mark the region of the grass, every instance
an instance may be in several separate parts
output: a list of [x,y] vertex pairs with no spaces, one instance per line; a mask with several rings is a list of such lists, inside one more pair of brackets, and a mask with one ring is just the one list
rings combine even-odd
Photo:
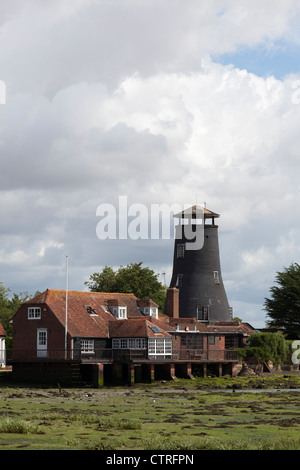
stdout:
[[296,450],[300,450],[300,439],[284,439],[271,441],[258,439],[251,439],[245,440],[239,439],[232,441],[227,441],[220,439],[215,439],[210,437],[208,438],[203,438],[192,444],[189,440],[184,441],[177,439],[165,440],[163,441],[158,438],[153,438],[144,442],[144,450],[174,450],[178,451],[193,450]]
[[22,420],[23,419],[12,419],[8,417],[6,417],[1,421],[0,426],[0,433],[26,434],[37,434],[39,431],[39,426],[31,422]]
[[98,429],[123,429],[136,430],[141,429],[142,425],[138,420],[129,420],[119,419],[113,416],[114,417],[110,416],[106,417],[101,417],[99,418],[97,423],[98,427]]
[[145,385],[137,385],[131,388],[121,387],[98,389],[71,389],[32,388],[5,386],[0,389],[0,449],[45,450],[186,450],[255,450],[300,450],[300,393],[295,391],[271,393],[256,388],[263,387],[300,388],[300,377],[281,376],[268,379],[259,377],[252,384],[257,393],[233,393],[233,386],[237,390],[249,387],[249,378],[226,378],[183,380]]

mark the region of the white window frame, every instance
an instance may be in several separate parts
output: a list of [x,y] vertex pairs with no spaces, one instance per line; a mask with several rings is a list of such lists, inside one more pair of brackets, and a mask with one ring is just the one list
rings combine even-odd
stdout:
[[158,308],[156,307],[145,307],[142,311],[145,316],[151,316],[157,319],[158,319]]
[[150,358],[155,358],[163,356],[171,356],[172,354],[172,339],[170,338],[155,338],[153,337],[148,339],[148,354]]
[[113,338],[112,341],[112,349],[135,349],[133,350],[140,349],[146,349],[147,347],[146,338]]
[[38,346],[46,347],[47,345],[47,330],[45,329],[39,329],[38,332]]
[[150,310],[150,316],[152,316],[157,319],[158,319],[158,308],[156,307],[151,307]]
[[80,342],[80,347],[81,353],[93,353],[95,352],[94,347],[94,340],[86,339],[81,339]]
[[127,306],[121,306],[119,307],[113,307],[112,310],[113,313],[117,319],[127,319]]
[[48,332],[46,328],[38,328],[37,331],[37,357],[40,358],[46,358],[47,356],[47,350],[48,336]]
[[41,319],[41,307],[28,307],[28,319],[30,320]]
[[0,366],[5,366],[6,362],[6,353],[5,342],[5,338],[0,338]]
[[118,318],[121,319],[127,319],[127,307],[119,307],[118,310]]

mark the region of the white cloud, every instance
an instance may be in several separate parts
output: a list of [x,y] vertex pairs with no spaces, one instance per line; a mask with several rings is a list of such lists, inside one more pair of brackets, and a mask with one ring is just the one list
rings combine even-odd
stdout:
[[[30,0],[23,2],[11,0],[1,2],[2,16],[2,27],[1,68],[13,94],[16,90],[26,92],[33,89],[52,95],[59,90],[77,82],[99,80],[111,85],[116,84],[125,77],[137,71],[148,76],[164,71],[168,73],[181,71],[188,72],[197,70],[203,55],[231,52],[242,46],[253,47],[259,44],[271,44],[284,35],[291,34],[291,22],[299,13],[298,0],[256,1],[213,0],[204,3],[197,0],[165,0],[158,2],[153,1],[87,0],[76,1],[63,0],[47,2]],[[295,24],[293,31],[298,32]]]
[[[259,77],[244,70],[219,64],[209,56],[260,45],[271,48],[281,39],[298,41],[297,25],[294,19],[299,17],[299,3],[295,0],[250,1],[216,0],[206,2],[180,0],[156,2],[149,0],[108,1],[84,0],[27,1],[2,1],[0,8],[1,42],[0,69],[7,88],[7,104],[0,106],[1,196],[0,225],[2,278],[10,287],[33,291],[63,284],[65,254],[72,259],[74,288],[83,289],[82,283],[98,266],[123,264],[141,260],[169,276],[172,259],[172,241],[114,242],[100,243],[96,236],[96,208],[102,202],[117,203],[119,195],[128,195],[131,204],[206,202],[209,208],[221,214],[219,225],[223,274],[233,303],[262,318],[262,314],[257,310],[276,271],[299,257],[297,238],[300,228],[296,215],[299,211],[299,133],[300,105],[295,102],[297,74],[281,80],[271,77]],[[9,263],[19,266],[18,272],[6,270]],[[54,266],[61,266],[57,275]]]
[[46,250],[53,247],[55,248],[59,248],[59,249],[63,247],[64,245],[63,243],[59,243],[55,241],[51,241],[45,242],[45,241],[41,243],[40,251],[38,252],[38,256],[43,257],[45,256]]
[[29,256],[24,251],[20,250],[16,250],[9,253],[7,253],[3,250],[0,250],[0,263],[4,265],[10,265],[12,266],[28,262]]

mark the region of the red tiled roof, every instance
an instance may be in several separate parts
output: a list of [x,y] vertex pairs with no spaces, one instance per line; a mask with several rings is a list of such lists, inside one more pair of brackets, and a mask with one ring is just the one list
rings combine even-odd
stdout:
[[220,322],[215,322],[212,324],[204,324],[192,318],[170,318],[170,324],[176,328],[176,325],[178,325],[180,330],[187,329],[187,326],[191,331],[196,329],[201,332],[206,333],[214,333],[218,334],[225,333],[231,333],[248,335],[254,332],[254,330],[242,323],[236,321]]
[[164,329],[167,331],[171,331],[176,330],[170,325],[169,321],[170,319],[168,316],[164,315],[159,315],[159,318],[157,319],[154,317],[148,317],[149,321],[150,321],[154,324],[160,328]]
[[[162,329],[170,328],[168,324],[162,320],[157,320],[152,317],[145,317],[138,306],[138,300],[133,294],[119,293],[111,293],[68,291],[67,313],[68,331],[72,337],[108,337],[109,333],[109,324],[115,323],[117,332],[117,326],[128,324],[127,328],[131,331],[130,336],[151,336],[151,330],[144,325],[153,323]],[[47,289],[46,291],[25,302],[26,305],[47,304],[48,306],[63,325],[65,324],[66,310],[66,290]],[[127,306],[127,320],[120,320],[116,319],[109,309],[109,306],[119,306]],[[94,311],[96,315],[90,314],[86,307],[90,307]],[[136,335],[133,331],[134,324],[137,329]],[[144,328],[142,335],[141,328]]]
[[174,325],[179,325],[179,329],[182,330],[186,328],[187,327],[191,330],[206,331],[207,331],[206,326],[200,322],[193,318],[170,318],[170,324],[174,327],[176,326]]
[[[204,325],[192,318],[170,318],[161,314],[158,319],[143,315],[139,307],[139,300],[133,294],[68,291],[68,301],[67,305],[68,321],[68,332],[73,337],[100,337],[104,338],[109,336],[122,337],[138,337],[157,336],[149,326],[155,325],[160,329],[163,336],[169,336],[169,333],[176,330],[175,324],[179,324],[180,331],[188,326],[190,330],[197,330],[201,332],[214,333],[232,333],[248,335],[254,332],[247,325],[236,322],[217,322],[213,324]],[[25,302],[25,304],[30,305],[46,304],[50,308],[62,325],[65,325],[66,309],[66,290],[47,289],[46,291]],[[111,306],[127,306],[127,320],[118,320],[111,312],[108,307],[108,303]],[[0,324],[0,335],[6,334]],[[88,310],[87,307],[91,307],[91,314]]]
[[[160,336],[164,337],[168,337],[171,335],[164,330],[169,327],[166,323],[162,325],[162,322],[154,322],[143,317],[138,319],[120,320],[109,323],[109,333],[110,337],[114,338],[123,337],[155,337]],[[151,328],[151,326],[156,326],[160,329],[160,333],[155,333]]]
[[158,305],[151,299],[138,299],[137,302],[138,306],[142,308],[147,307],[154,307],[158,308]]
[[231,321],[233,322],[216,322],[212,324],[206,326],[208,332],[215,333],[213,332],[220,333],[232,333],[248,335],[254,332],[253,331],[245,325],[236,321]]
[[[71,336],[94,337],[108,337],[108,321],[118,321],[110,311],[107,306],[107,300],[115,299],[118,304],[126,306],[127,308],[128,317],[133,316],[142,315],[136,304],[136,298],[133,294],[113,293],[83,292],[77,291],[68,291],[67,313],[68,331]],[[66,290],[47,289],[46,291],[25,302],[27,304],[47,304],[61,323],[65,325],[66,307]],[[95,311],[96,315],[91,315],[84,306],[89,306]]]

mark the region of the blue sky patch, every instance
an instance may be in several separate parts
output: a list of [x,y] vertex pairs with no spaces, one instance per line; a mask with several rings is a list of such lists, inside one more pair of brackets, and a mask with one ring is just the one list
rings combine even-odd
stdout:
[[240,48],[237,52],[233,53],[213,56],[213,60],[224,65],[228,65],[231,64],[240,69],[245,69],[249,72],[264,77],[272,75],[281,80],[287,75],[300,72],[300,47],[294,44],[279,42],[268,49],[264,46],[260,46],[255,48]]

